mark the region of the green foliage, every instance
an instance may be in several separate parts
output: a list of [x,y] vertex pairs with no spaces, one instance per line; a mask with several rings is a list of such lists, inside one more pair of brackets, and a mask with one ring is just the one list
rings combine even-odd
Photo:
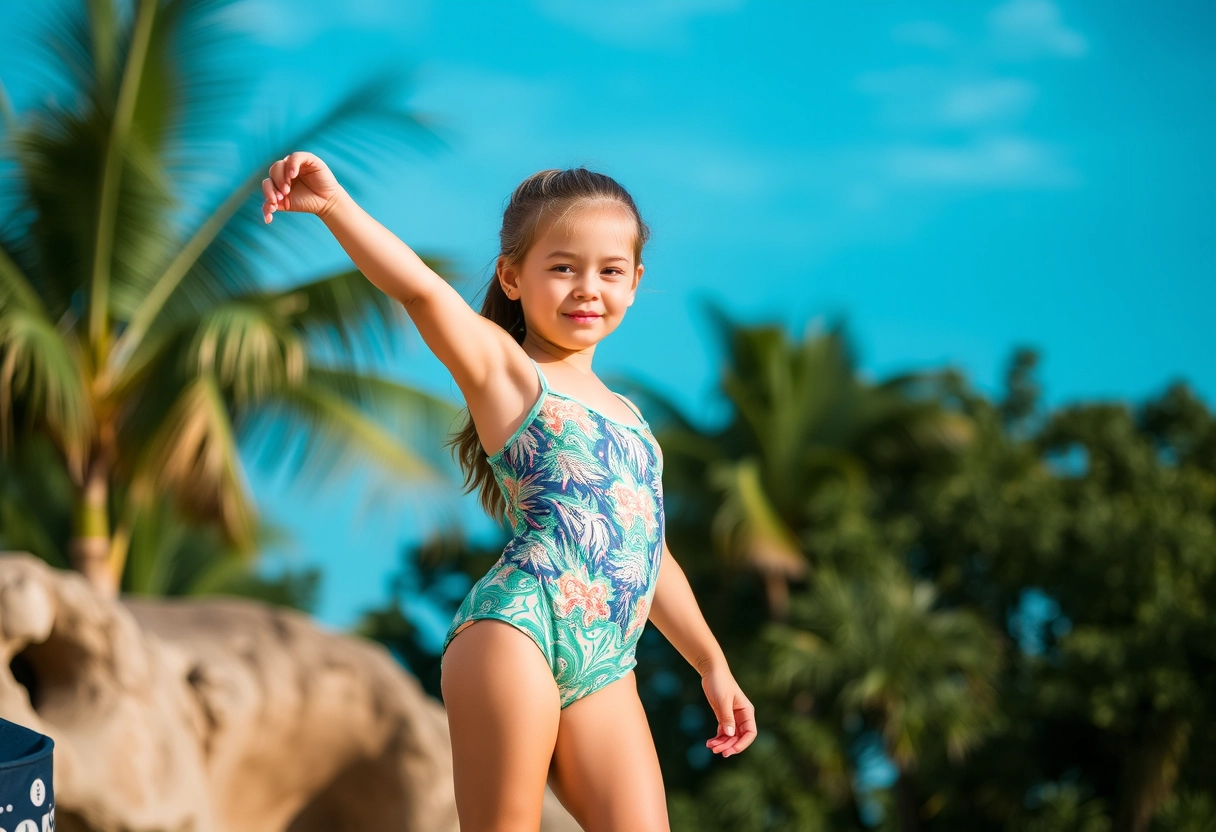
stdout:
[[[270,470],[283,467],[300,484],[316,484],[361,461],[410,482],[454,483],[456,470],[439,443],[456,413],[452,404],[360,368],[359,362],[399,343],[406,318],[398,303],[349,268],[280,289],[261,285],[266,269],[306,264],[313,219],[276,223],[273,233],[260,222],[260,182],[271,162],[300,147],[323,153],[337,170],[420,141],[433,146],[439,138],[399,102],[404,79],[385,75],[358,85],[279,137],[236,133],[251,87],[239,41],[219,22],[231,0],[139,0],[132,10],[114,0],[68,5],[45,20],[45,61],[67,91],[5,119],[0,137],[8,187],[0,200],[0,442],[4,450],[6,492],[0,496],[0,538],[57,564],[78,566],[105,591],[175,592],[198,583],[305,600],[308,584],[263,585],[253,578],[252,561],[265,540],[239,453],[242,445]],[[159,534],[171,504],[176,525],[217,531],[222,539],[198,547],[138,543]],[[55,510],[16,511],[43,485],[56,490]],[[64,474],[41,476],[33,466],[59,468]],[[151,564],[150,553],[183,561]],[[207,563],[232,557],[244,564]]]
[[[216,527],[188,523],[169,501],[161,500],[152,504],[136,522],[122,588],[125,593],[164,596],[238,595],[309,612],[315,610],[321,578],[320,568],[286,569],[271,577],[263,574],[256,563],[234,552]],[[52,565],[65,569],[68,565],[64,552],[71,534],[72,484],[48,438],[36,435],[18,446],[7,459],[0,459],[0,545],[7,550],[35,552]],[[257,536],[259,548],[286,541],[286,533],[263,523],[258,526]]]
[[[673,830],[876,829],[1015,832],[1137,832],[1210,829],[1216,790],[1216,418],[1182,383],[1140,406],[1100,402],[1049,410],[1039,401],[1036,354],[1022,349],[1012,357],[1005,397],[991,402],[950,371],[869,383],[857,375],[840,327],[792,341],[774,327],[742,327],[714,314],[728,361],[723,373],[727,420],[714,428],[698,425],[658,392],[633,384],[664,447],[669,546],[686,571],[707,619],[756,709],[760,736],[746,753],[723,761],[703,748],[714,727],[697,675],[651,626],[638,645],[638,683],[661,757]],[[454,567],[473,580],[498,554],[493,548]]]

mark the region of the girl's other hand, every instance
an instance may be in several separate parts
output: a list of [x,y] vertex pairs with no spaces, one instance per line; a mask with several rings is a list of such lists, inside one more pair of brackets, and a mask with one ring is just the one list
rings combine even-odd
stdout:
[[314,154],[306,152],[295,152],[272,164],[268,177],[262,181],[263,198],[262,211],[266,223],[271,222],[273,213],[279,210],[320,214],[341,194],[342,189],[326,164]]
[[741,752],[752,743],[757,733],[755,725],[753,704],[746,697],[729,671],[724,668],[706,673],[702,678],[702,686],[710,705],[718,720],[718,734],[706,742],[706,746],[725,757]]

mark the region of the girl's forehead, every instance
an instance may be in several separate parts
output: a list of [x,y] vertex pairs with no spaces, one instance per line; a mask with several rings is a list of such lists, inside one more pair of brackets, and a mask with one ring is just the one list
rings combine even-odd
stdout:
[[630,250],[637,232],[636,223],[626,209],[618,204],[609,203],[576,207],[557,217],[548,219],[541,227],[538,241],[572,243],[616,244]]

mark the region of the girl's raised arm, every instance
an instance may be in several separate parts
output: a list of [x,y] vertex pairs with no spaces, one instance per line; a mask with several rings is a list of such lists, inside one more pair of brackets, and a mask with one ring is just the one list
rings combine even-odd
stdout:
[[323,221],[354,262],[355,266],[377,287],[404,306],[429,348],[444,363],[468,400],[481,400],[490,380],[505,375],[528,379],[530,368],[524,351],[504,329],[478,314],[443,278],[434,272],[406,244],[364,211],[343,189],[323,161],[309,152],[296,152],[273,164],[263,184],[263,216],[267,224],[278,210],[313,213]]

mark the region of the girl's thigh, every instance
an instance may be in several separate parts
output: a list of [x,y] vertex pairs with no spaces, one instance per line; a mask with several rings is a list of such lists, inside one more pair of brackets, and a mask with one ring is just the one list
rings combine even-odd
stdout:
[[623,677],[567,706],[561,713],[549,782],[556,796],[586,832],[669,832],[665,793],[657,753],[644,709],[638,695],[635,674],[632,670]]
[[558,729],[561,699],[545,656],[526,633],[503,621],[480,618],[453,637],[443,658],[441,687],[452,743],[455,797],[461,832],[525,830],[535,832],[539,827],[546,780]]

